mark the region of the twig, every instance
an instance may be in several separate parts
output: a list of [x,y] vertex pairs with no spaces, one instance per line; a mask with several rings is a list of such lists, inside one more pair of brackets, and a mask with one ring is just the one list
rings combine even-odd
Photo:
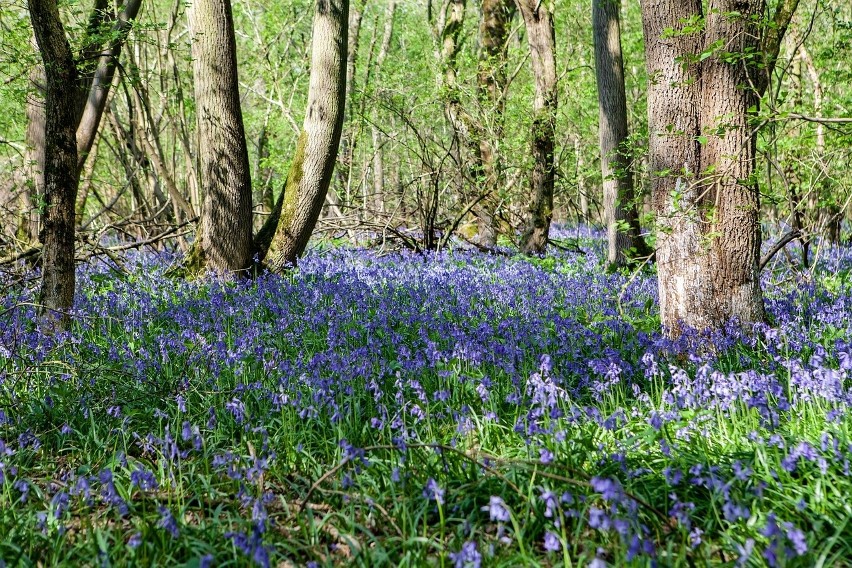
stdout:
[[816,117],[797,114],[790,114],[786,116],[791,119],[796,119],[808,122],[812,122],[822,124],[852,124],[852,118],[842,117]]
[[576,244],[572,244],[571,246],[561,244],[557,241],[548,237],[547,243],[561,250],[568,252],[573,252],[581,254],[586,254],[586,252]]

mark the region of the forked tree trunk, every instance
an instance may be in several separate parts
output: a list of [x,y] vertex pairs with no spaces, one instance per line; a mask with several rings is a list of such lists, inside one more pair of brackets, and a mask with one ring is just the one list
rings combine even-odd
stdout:
[[479,142],[479,151],[483,180],[482,186],[487,195],[475,210],[478,218],[480,244],[491,247],[496,243],[497,229],[496,208],[499,202],[499,190],[503,183],[500,159],[500,145],[503,139],[506,80],[506,55],[509,26],[515,12],[515,6],[512,0],[482,0],[481,17],[479,29],[480,47],[478,70],[478,94],[483,116],[479,121],[485,125],[485,117],[490,118],[491,122],[490,128],[483,127]]
[[557,103],[555,51],[555,38],[552,18],[548,3],[538,0],[515,0],[524,20],[531,54],[533,73],[535,80],[535,97],[533,107],[532,152],[534,163],[531,179],[529,217],[521,242],[521,250],[527,254],[541,255],[545,253],[553,211],[554,177],[554,144]]
[[620,24],[620,0],[593,0],[592,18],[595,55],[595,65],[599,107],[599,135],[604,203],[608,240],[608,263],[615,267],[625,266],[638,257],[646,256],[649,252],[641,235],[635,199],[632,167],[631,150],[628,145],[628,126]]
[[45,100],[45,133],[44,196],[45,206],[41,232],[43,273],[40,293],[41,317],[49,328],[60,329],[67,327],[69,320],[69,311],[73,306],[75,286],[74,254],[75,234],[75,203],[78,181],[76,131],[76,106],[73,97],[67,96],[68,86],[76,84],[77,72],[72,53],[58,11],[56,0],[28,0],[29,13],[44,66],[46,79]]
[[269,221],[257,236],[256,243],[261,258],[267,245],[270,271],[278,272],[295,263],[306,247],[322,208],[331,179],[339,146],[344,113],[349,0],[316,0],[312,40],[312,56],[307,109],[302,131],[285,186],[270,220],[279,217],[270,246],[264,242],[272,226]]
[[249,161],[240,104],[234,29],[230,0],[194,0],[189,7],[189,21],[193,39],[191,48],[196,106],[201,183],[204,193],[201,218],[195,242],[186,262],[187,271],[195,276],[206,271],[224,275],[246,270],[252,263],[252,195]]
[[[684,326],[700,329],[718,328],[733,317],[744,323],[763,321],[764,309],[759,277],[760,228],[759,223],[759,193],[754,178],[755,139],[751,116],[767,83],[782,38],[798,0],[783,0],[776,9],[775,21],[761,39],[760,22],[766,6],[762,0],[713,0],[705,19],[701,0],[645,0],[642,7],[649,85],[648,95],[650,151],[654,206],[657,217],[657,258],[661,319],[668,334],[677,336]],[[684,31],[687,22],[705,20],[703,31]],[[746,55],[764,53],[765,62]]]

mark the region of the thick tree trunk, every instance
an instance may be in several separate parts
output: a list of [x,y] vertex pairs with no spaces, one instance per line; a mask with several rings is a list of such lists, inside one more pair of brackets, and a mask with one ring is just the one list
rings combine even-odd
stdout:
[[521,248],[524,253],[540,255],[545,253],[553,211],[554,175],[554,145],[557,102],[555,52],[555,37],[551,13],[546,2],[535,0],[515,0],[524,19],[535,81],[535,97],[533,107],[532,152],[534,163],[531,179],[529,217],[521,242]]
[[673,334],[680,333],[680,322],[702,329],[713,324],[706,309],[712,305],[712,290],[704,266],[707,262],[703,248],[697,209],[699,192],[695,175],[699,167],[699,117],[697,113],[700,85],[695,76],[695,65],[687,66],[680,60],[684,55],[700,53],[704,45],[699,33],[662,35],[667,29],[680,30],[690,18],[702,18],[701,0],[644,0],[642,7],[648,76],[653,78],[648,85],[649,149],[650,170],[653,177],[653,199],[657,222],[657,261],[661,318],[663,327]]
[[628,146],[628,133],[627,112],[620,28],[620,0],[593,0],[592,14],[596,76],[599,106],[599,136],[604,202],[608,239],[608,261],[611,266],[625,266],[637,257],[646,256],[649,252],[641,236],[634,191],[631,152]]
[[223,275],[246,270],[252,263],[252,194],[249,162],[240,104],[235,41],[232,12],[230,0],[195,0],[190,4],[189,13],[190,28],[193,35],[192,52],[200,163],[201,184],[204,192],[202,211],[197,237],[187,260],[187,271],[192,274],[211,272]]
[[[270,270],[277,272],[295,263],[306,247],[323,205],[332,175],[339,146],[344,115],[347,44],[348,0],[316,0],[312,40],[312,57],[307,109],[302,131],[284,189],[276,205],[280,215],[268,253]],[[269,233],[262,230],[257,239],[260,256],[264,256],[262,235]],[[277,217],[274,212],[270,219]]]
[[[743,61],[732,63],[724,61],[721,54],[706,59],[701,65],[700,133],[706,136],[706,142],[700,146],[701,198],[701,214],[711,220],[709,233],[705,232],[704,239],[709,242],[709,267],[713,301],[708,318],[716,328],[730,318],[737,318],[743,323],[763,321],[765,317],[762,293],[759,280],[761,233],[759,221],[759,190],[753,177],[756,152],[756,136],[752,134],[754,109],[759,102],[759,95],[749,85],[757,85],[759,74],[756,66]],[[753,19],[763,16],[764,0],[722,0],[706,16],[705,49],[721,41],[728,53],[749,54],[759,49],[759,30]]]
[[76,108],[73,97],[67,96],[68,86],[76,84],[77,72],[72,53],[59,16],[56,0],[28,0],[29,12],[45,70],[46,82],[45,109],[45,160],[44,171],[45,189],[44,193],[45,209],[41,230],[43,275],[40,293],[41,315],[50,328],[66,328],[69,321],[69,311],[73,306],[75,286],[74,246],[75,242],[75,203],[78,181],[76,135]]
[[[783,0],[776,9],[775,21],[766,36],[760,37],[760,22],[766,6],[762,0],[715,0],[705,18],[700,0],[645,0],[642,7],[649,85],[649,151],[657,225],[657,260],[662,324],[670,335],[678,335],[684,326],[700,329],[718,328],[733,317],[744,323],[763,321],[764,310],[759,278],[760,227],[759,222],[759,191],[753,179],[756,138],[750,118],[772,70],[762,69],[762,63],[744,54],[761,53],[773,64],[779,49],[772,41],[780,42],[798,0]],[[687,21],[706,21],[702,31],[682,31]]]
[[496,208],[499,201],[498,192],[504,181],[502,175],[499,151],[503,136],[504,128],[505,93],[507,80],[505,66],[509,25],[515,13],[515,6],[512,0],[483,0],[481,8],[481,17],[479,29],[480,49],[478,69],[478,92],[483,118],[480,122],[485,123],[485,116],[491,119],[490,128],[484,128],[479,141],[479,151],[483,180],[482,187],[488,194],[475,209],[478,219],[480,243],[486,246],[495,246],[497,233],[497,223]]

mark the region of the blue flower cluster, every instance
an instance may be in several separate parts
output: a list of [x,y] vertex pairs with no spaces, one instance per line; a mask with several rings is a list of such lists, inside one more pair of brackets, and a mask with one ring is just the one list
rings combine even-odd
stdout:
[[[336,528],[315,529],[304,548],[283,545],[310,516],[345,509],[377,540],[386,531],[402,538],[414,523],[441,542],[423,554],[445,554],[454,566],[477,566],[513,551],[545,557],[575,556],[596,567],[640,558],[665,564],[762,559],[773,567],[822,545],[821,555],[847,536],[844,492],[850,488],[852,373],[852,284],[836,275],[852,272],[852,250],[826,247],[816,277],[779,269],[764,276],[770,323],[667,338],[658,332],[654,276],[609,274],[600,269],[600,242],[588,240],[587,254],[566,254],[548,262],[459,251],[425,256],[336,249],[308,254],[294,273],[242,282],[183,282],[165,277],[166,258],[148,255],[130,257],[125,268],[106,263],[83,268],[73,331],[43,336],[34,324],[31,289],[12,287],[0,306],[0,505],[20,504],[21,512],[0,512],[0,534],[94,535],[107,526],[121,533],[111,544],[139,557],[171,546],[206,563],[235,554],[265,567],[283,559],[340,563],[367,550]],[[421,511],[406,525],[401,520],[413,506]],[[192,553],[189,541],[211,543]]]

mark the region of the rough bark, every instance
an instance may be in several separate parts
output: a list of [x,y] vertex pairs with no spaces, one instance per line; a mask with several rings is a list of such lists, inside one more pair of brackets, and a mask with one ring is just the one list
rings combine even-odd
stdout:
[[554,175],[554,144],[557,103],[554,26],[548,3],[537,0],[514,0],[524,19],[535,81],[535,95],[533,107],[532,152],[534,162],[530,190],[530,202],[527,225],[521,240],[521,250],[527,254],[540,255],[545,253],[553,211]]
[[628,145],[628,126],[620,24],[620,0],[593,0],[592,14],[596,77],[599,107],[599,137],[604,203],[608,240],[608,263],[615,267],[625,266],[634,259],[649,254],[641,234],[635,199],[632,166],[631,150]]
[[[759,277],[759,262],[761,239],[759,219],[759,190],[753,177],[756,152],[756,137],[752,133],[752,110],[759,102],[759,95],[750,85],[755,85],[760,74],[756,65],[743,61],[728,62],[720,55],[706,58],[701,67],[700,133],[706,137],[706,143],[700,145],[700,169],[702,173],[703,215],[711,219],[711,234],[707,235],[714,306],[710,320],[714,327],[733,317],[745,322],[761,322],[765,316]],[[744,2],[724,0],[706,15],[705,48],[722,41],[729,55],[747,54],[759,49],[759,36],[753,18],[762,16],[764,8],[763,0]],[[738,9],[742,16],[728,15]]]
[[[766,8],[763,0],[714,0],[705,17],[700,0],[645,0],[642,7],[648,72],[650,79],[648,98],[650,143],[649,148],[654,204],[658,227],[657,261],[662,325],[670,335],[678,335],[684,326],[700,329],[717,328],[734,317],[743,323],[762,321],[765,317],[759,275],[760,226],[758,189],[753,179],[756,140],[751,117],[768,82],[760,78],[772,73],[763,67],[764,62],[744,54],[764,52],[771,60],[779,49],[760,37],[760,21]],[[684,30],[685,21],[704,21],[703,30]],[[775,25],[786,29],[787,22],[776,13]],[[778,8],[781,12],[795,2],[783,2]],[[775,35],[775,41],[780,41],[784,35]]]
[[[304,251],[323,206],[333,172],[340,141],[345,106],[348,21],[349,0],[317,0],[312,34],[312,56],[307,109],[302,131],[284,189],[276,205],[281,214],[268,253],[268,266],[272,271],[279,272],[289,265],[293,265]],[[279,216],[274,211],[270,220]],[[264,251],[259,249],[260,257]]]
[[488,194],[475,209],[479,222],[479,239],[481,244],[491,247],[496,243],[497,229],[496,207],[498,203],[497,194],[503,183],[499,151],[503,136],[504,127],[505,94],[507,80],[505,67],[509,25],[515,13],[515,6],[512,0],[483,0],[481,7],[481,18],[479,28],[480,52],[478,66],[478,94],[483,116],[491,118],[491,128],[484,128],[479,141],[479,157],[483,176],[482,187]]
[[45,206],[40,237],[43,244],[42,255],[42,282],[40,292],[41,318],[51,328],[65,328],[70,320],[68,311],[73,307],[75,285],[74,247],[75,235],[75,201],[78,183],[77,152],[75,132],[76,128],[76,108],[73,97],[67,96],[68,86],[76,84],[77,71],[55,0],[28,0],[29,13],[44,66],[46,79],[45,100],[45,135],[44,196]]
[[704,266],[706,262],[697,210],[699,191],[695,174],[699,167],[699,117],[697,111],[700,93],[694,64],[688,66],[677,60],[688,54],[699,54],[703,46],[701,34],[695,33],[675,33],[663,40],[663,34],[666,29],[680,30],[688,19],[702,17],[701,0],[678,2],[667,0],[645,0],[642,7],[647,69],[650,78],[648,94],[649,132],[649,158],[653,182],[653,199],[657,222],[657,259],[661,320],[665,329],[674,334],[679,332],[681,322],[702,329],[712,324],[705,307],[712,305],[712,292]]
[[227,275],[246,270],[252,263],[253,246],[252,235],[252,195],[249,160],[240,104],[234,29],[230,0],[194,0],[189,7],[189,21],[193,39],[191,47],[196,107],[201,184],[204,194],[201,217],[197,237],[187,261],[187,272],[195,275],[205,272]]

